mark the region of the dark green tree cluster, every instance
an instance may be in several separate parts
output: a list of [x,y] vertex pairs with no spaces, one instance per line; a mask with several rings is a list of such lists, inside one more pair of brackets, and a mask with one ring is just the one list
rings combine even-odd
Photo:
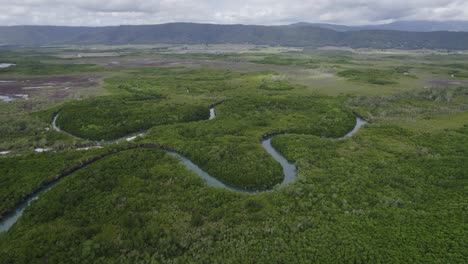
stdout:
[[0,205],[0,218],[8,211],[12,210],[16,205],[45,184],[52,181],[68,171],[72,168],[76,167],[102,152],[102,150],[95,150],[85,152],[73,151],[57,153],[49,152],[37,154],[31,154],[21,157],[9,157],[0,159],[0,187],[0,199],[2,202]]
[[345,78],[348,80],[353,81],[364,82],[377,85],[385,85],[396,84],[398,79],[402,76],[408,77],[410,75],[402,75],[406,72],[404,68],[397,68],[393,70],[366,69],[355,69],[345,70],[337,73],[337,76]]
[[145,130],[156,125],[164,125],[182,122],[188,122],[206,119],[209,117],[209,111],[207,106],[201,105],[196,105],[169,103],[162,100],[143,100],[139,97],[135,98],[131,97],[107,97],[102,98],[71,103],[64,106],[59,112],[59,116],[57,120],[57,125],[65,131],[73,135],[83,138],[95,140],[110,140],[119,138],[129,134]]

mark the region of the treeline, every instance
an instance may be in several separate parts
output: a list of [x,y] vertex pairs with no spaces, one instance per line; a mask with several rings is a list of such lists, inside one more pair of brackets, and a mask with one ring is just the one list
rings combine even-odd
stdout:
[[415,76],[409,74],[410,68],[406,67],[398,67],[386,70],[378,69],[351,69],[338,72],[337,76],[345,78],[348,80],[353,81],[364,82],[377,85],[386,85],[397,84],[397,80],[404,78],[418,78]]
[[362,96],[353,98],[348,101],[351,106],[375,121],[382,121],[388,119],[422,118],[428,120],[441,115],[460,113],[464,112],[468,106],[467,99],[468,87],[458,86],[447,87],[445,86],[436,87],[429,87],[423,90],[417,89],[408,90],[393,94],[392,96]]
[[181,95],[193,97],[198,96],[214,95],[226,96],[228,92],[240,88],[251,87],[253,83],[259,83],[259,78],[264,75],[275,73],[271,71],[257,72],[241,72],[229,70],[204,68],[198,69],[179,67],[145,67],[132,70],[132,78],[124,77],[118,77],[106,79],[108,89],[117,94],[134,95],[143,93],[146,94],[152,94],[157,93],[166,96]]

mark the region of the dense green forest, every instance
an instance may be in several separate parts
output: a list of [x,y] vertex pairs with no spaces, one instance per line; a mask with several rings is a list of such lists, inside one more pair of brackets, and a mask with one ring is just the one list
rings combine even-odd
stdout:
[[415,75],[409,75],[408,70],[410,70],[405,67],[400,67],[402,68],[397,68],[389,70],[367,69],[360,69],[362,70],[354,69],[342,71],[337,73],[337,76],[345,78],[352,81],[365,82],[372,84],[379,85],[387,85],[396,84],[396,81],[404,76],[406,78],[415,78]]
[[[467,204],[468,168],[468,89],[463,75],[452,77],[452,71],[467,72],[466,55],[409,53],[401,55],[384,52],[320,51],[309,50],[279,53],[272,46],[256,51],[222,54],[154,54],[153,46],[148,49],[125,47],[133,53],[117,58],[92,58],[60,59],[52,55],[74,52],[83,46],[0,53],[0,60],[44,66],[42,70],[26,70],[28,65],[0,72],[0,91],[20,91],[29,94],[29,99],[0,102],[0,201],[0,220],[40,187],[59,178],[59,182],[32,202],[9,230],[0,233],[0,263],[464,263],[468,259]],[[281,165],[262,147],[262,139],[273,134],[272,146],[297,167],[297,181],[280,186],[284,176]],[[238,190],[211,187],[166,149],[176,151],[220,181]],[[341,138],[356,125],[356,114],[369,122],[351,137]],[[100,80],[80,88],[70,76],[71,72],[81,80],[91,76]],[[146,133],[132,141],[117,140],[142,131]],[[50,78],[58,77],[66,81],[50,88]],[[43,81],[34,89],[28,90],[27,80]],[[51,123],[57,113],[58,132]],[[210,108],[213,104],[216,117],[210,120]],[[109,52],[117,47],[101,47]],[[56,90],[65,94],[56,98]]]
[[118,138],[132,133],[141,131],[157,125],[162,125],[180,122],[187,122],[207,119],[209,116],[208,106],[198,105],[176,104],[168,102],[164,100],[155,100],[151,97],[147,98],[140,96],[135,98],[130,97],[108,98],[101,98],[83,102],[78,102],[64,106],[58,113],[57,125],[66,131],[73,135],[83,138],[95,140],[109,140]]
[[[453,131],[432,135],[415,135],[399,128],[376,126],[352,140],[335,141],[312,136],[280,136],[274,142],[287,156],[296,161],[300,169],[300,181],[279,192],[252,195],[235,193],[206,187],[199,178],[187,171],[172,158],[160,151],[140,150],[118,154],[93,165],[63,180],[61,188],[55,188],[43,195],[13,229],[1,238],[1,253],[5,262],[25,263],[32,259],[59,262],[65,260],[73,262],[142,262],[149,261],[177,263],[194,262],[236,263],[241,262],[382,262],[463,262],[466,257],[467,240],[462,235],[465,231],[462,224],[466,218],[464,187],[467,183],[467,151],[459,152],[460,146],[466,144],[466,131]],[[426,147],[426,152],[415,156],[419,145]],[[405,148],[395,149],[394,140],[401,141]]]
[[0,180],[1,186],[0,199],[2,202],[0,205],[0,216],[3,216],[5,212],[11,210],[20,201],[46,183],[50,182],[60,175],[74,167],[81,165],[85,161],[97,155],[100,151],[85,152],[87,153],[74,151],[63,153],[55,153],[33,154],[19,158],[13,157],[0,159],[0,172],[2,176]]
[[[147,70],[134,71],[140,77],[124,79],[120,77],[116,80],[111,79],[107,80],[111,85],[107,89],[123,95],[67,103],[58,110],[52,111],[59,113],[57,125],[66,132],[79,137],[94,140],[114,140],[126,135],[151,128],[140,142],[145,143],[157,142],[180,152],[204,168],[209,173],[229,185],[237,188],[255,190],[269,189],[282,181],[283,176],[279,167],[262,148],[259,143],[262,137],[269,134],[282,133],[312,134],[325,137],[338,137],[343,135],[354,126],[355,119],[353,114],[342,106],[344,98],[338,99],[321,96],[309,96],[301,98],[281,94],[284,86],[294,89],[294,85],[287,85],[282,81],[267,81],[259,78],[261,73],[246,75],[244,81],[236,80],[240,75],[222,71],[186,70],[176,68],[163,70],[155,75]],[[212,85],[204,85],[208,81],[238,84],[225,87],[224,97],[231,98],[216,107],[217,119],[208,121],[208,106],[212,99],[204,99],[204,91],[212,92]],[[169,78],[173,82],[165,82],[169,87],[174,83],[173,88],[160,89],[150,85]],[[245,90],[244,85],[248,85],[250,96],[235,95],[239,89]],[[190,86],[190,93],[180,90]]]

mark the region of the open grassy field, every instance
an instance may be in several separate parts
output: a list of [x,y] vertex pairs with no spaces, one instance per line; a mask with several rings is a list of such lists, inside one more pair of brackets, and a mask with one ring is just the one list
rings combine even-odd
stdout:
[[[0,101],[0,196],[5,202],[0,205],[0,217],[4,215],[40,187],[66,174],[64,178],[30,205],[10,230],[0,233],[0,263],[337,263],[464,263],[468,257],[467,209],[468,158],[468,54],[464,52],[327,49],[306,49],[244,45],[135,45],[131,46],[79,46],[0,49],[0,63],[11,63],[16,65],[0,69],[0,95],[11,100]],[[282,187],[282,167],[262,148],[261,139],[271,134],[282,134],[272,138],[273,147],[297,166],[297,180]],[[237,192],[210,186],[163,149],[175,150],[220,181],[237,189],[257,192]],[[354,127],[356,114],[369,122],[353,137],[338,139]],[[212,105],[217,118],[209,119]],[[144,149],[140,146],[157,146],[162,149]],[[124,136],[143,134],[130,140]]]

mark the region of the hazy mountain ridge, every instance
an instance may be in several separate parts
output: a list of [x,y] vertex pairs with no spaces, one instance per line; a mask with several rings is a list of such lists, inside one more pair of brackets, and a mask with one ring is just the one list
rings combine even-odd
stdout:
[[423,32],[445,31],[460,32],[468,32],[468,21],[424,21],[398,21],[386,24],[374,25],[353,26],[341,25],[337,24],[319,23],[313,23],[301,22],[293,24],[293,26],[315,26],[323,28],[332,29],[338,31],[347,31],[370,30],[395,30],[400,31]]
[[248,43],[252,44],[265,45],[303,46],[311,47],[332,46],[344,46],[356,48],[384,48],[417,49],[423,48],[432,49],[468,49],[468,32],[419,32],[376,30],[357,30],[341,31],[305,24],[299,24],[284,26],[228,25],[183,23],[168,23],[170,24],[150,25],[94,27],[33,26],[22,26],[0,27],[0,44],[40,46],[38,45],[99,44],[117,45],[126,44],[154,44],[158,43],[175,44],[221,44],[225,43],[240,44]]

